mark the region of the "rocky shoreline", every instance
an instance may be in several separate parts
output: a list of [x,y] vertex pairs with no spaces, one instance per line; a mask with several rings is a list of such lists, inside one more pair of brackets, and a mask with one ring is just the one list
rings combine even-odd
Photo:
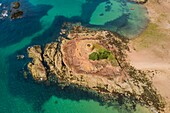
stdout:
[[[101,96],[105,102],[111,102],[111,100],[119,100],[120,97],[131,98],[129,103],[133,106],[138,103],[146,106],[155,108],[156,110],[161,111],[164,109],[165,105],[163,98],[159,95],[153,86],[151,80],[147,77],[145,73],[132,67],[126,59],[127,56],[126,53],[129,49],[127,45],[128,41],[123,38],[122,39],[114,34],[108,31],[97,31],[86,28],[78,24],[65,23],[61,31],[61,36],[59,37],[57,42],[53,42],[46,45],[43,50],[40,45],[36,45],[28,48],[27,51],[29,57],[33,59],[32,62],[28,63],[28,68],[32,76],[35,81],[40,82],[56,83],[63,88],[67,86],[73,86],[84,90],[93,92],[96,94]],[[92,59],[89,57],[92,56]]]
[[144,4],[148,2],[148,0],[128,0],[139,4]]

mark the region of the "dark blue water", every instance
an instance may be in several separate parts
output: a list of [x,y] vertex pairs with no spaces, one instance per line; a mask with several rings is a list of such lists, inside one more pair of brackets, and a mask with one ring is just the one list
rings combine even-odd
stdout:
[[[134,21],[133,23],[138,23],[132,18],[134,18],[135,13],[131,12],[127,14],[122,14],[122,11],[120,11],[120,16],[113,20],[108,20],[105,17],[104,24],[99,25],[98,16],[96,16],[95,12],[99,12],[100,7],[104,7],[100,4],[105,3],[109,0],[72,0],[74,1],[66,0],[19,0],[21,3],[21,8],[24,12],[24,16],[20,19],[12,20],[8,18],[0,20],[0,82],[0,113],[66,113],[107,113],[130,112],[125,109],[120,110],[117,104],[111,107],[101,106],[100,105],[97,98],[86,92],[80,91],[77,89],[69,88],[61,89],[56,85],[52,86],[48,86],[43,84],[38,84],[34,82],[30,76],[28,76],[28,79],[24,79],[23,75],[23,71],[26,69],[26,65],[30,59],[28,59],[26,53],[26,48],[33,45],[38,44],[43,46],[47,43],[52,41],[56,41],[60,31],[61,25],[65,22],[81,22],[85,26],[93,27],[101,29],[107,29],[116,32],[121,33],[132,27],[132,28],[136,28],[135,24],[128,23]],[[0,0],[4,5],[8,6],[9,10],[10,3],[15,0]],[[26,58],[22,60],[17,60],[15,56],[19,54],[24,54]],[[117,0],[118,5],[122,4],[122,1]],[[142,24],[140,28],[144,28],[147,24]],[[132,7],[137,7],[138,11],[141,7],[136,5]],[[119,7],[125,8],[130,9],[127,7],[121,6]],[[144,22],[147,22],[147,18],[145,18]],[[129,31],[129,35],[133,32]],[[101,13],[108,14],[102,11]],[[92,25],[89,23],[93,21]],[[96,25],[94,22],[98,22]],[[110,1],[115,2],[114,0]]]

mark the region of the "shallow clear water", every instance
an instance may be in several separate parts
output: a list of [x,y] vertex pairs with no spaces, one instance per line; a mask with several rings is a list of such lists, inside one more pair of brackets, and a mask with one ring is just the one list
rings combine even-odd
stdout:
[[[48,42],[55,41],[59,34],[60,28],[63,22],[81,22],[85,26],[92,27],[109,30],[131,37],[136,35],[142,31],[147,24],[146,10],[141,6],[121,0],[110,0],[109,4],[113,5],[107,6],[106,0],[88,0],[91,2],[86,2],[86,0],[21,0],[22,8],[25,13],[23,18],[11,21],[9,18],[0,21],[0,113],[117,113],[121,113],[129,112],[125,109],[119,110],[119,105],[115,103],[115,106],[108,107],[106,106],[101,106],[100,103],[85,92],[74,89],[67,88],[63,90],[56,86],[48,86],[41,84],[37,84],[29,77],[26,81],[23,77],[23,72],[29,59],[17,60],[16,57],[17,54],[22,54],[26,55],[26,47],[37,44],[44,45]],[[138,108],[136,112],[139,113],[147,112],[147,110],[141,107],[136,107]],[[9,6],[9,5],[13,0],[0,0],[0,1]],[[129,10],[133,7],[136,10]],[[142,14],[138,15],[139,11]]]

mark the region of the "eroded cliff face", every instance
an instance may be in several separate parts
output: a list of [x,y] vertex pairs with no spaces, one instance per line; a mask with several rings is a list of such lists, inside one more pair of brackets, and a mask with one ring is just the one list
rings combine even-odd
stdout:
[[[33,59],[32,63],[28,63],[28,68],[36,81],[53,81],[57,83],[63,87],[70,85],[74,85],[78,87],[83,87],[90,91],[94,91],[99,94],[104,95],[108,95],[109,98],[113,97],[117,94],[120,94],[130,98],[134,98],[136,101],[147,105],[152,106],[159,110],[163,110],[164,106],[162,99],[152,86],[151,82],[144,73],[140,71],[133,68],[126,60],[126,54],[125,54],[128,49],[127,43],[113,34],[107,31],[96,31],[85,28],[81,26],[72,26],[72,30],[68,27],[72,24],[68,24],[66,29],[62,29],[61,35],[67,36],[65,37],[60,37],[61,42],[54,42],[47,44],[42,53],[41,46],[35,46],[28,48],[29,57]],[[97,59],[90,59],[89,55],[93,54],[94,52],[99,56],[92,56]]]

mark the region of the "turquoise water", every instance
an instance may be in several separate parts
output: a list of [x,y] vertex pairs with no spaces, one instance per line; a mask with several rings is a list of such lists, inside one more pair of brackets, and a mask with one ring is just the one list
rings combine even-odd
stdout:
[[[24,11],[24,17],[20,19],[15,20],[11,20],[7,18],[3,20],[0,20],[0,113],[121,113],[130,112],[125,109],[119,109],[120,107],[116,102],[114,106],[103,106],[93,97],[85,92],[70,88],[62,89],[56,86],[48,86],[41,84],[35,83],[29,76],[27,80],[23,78],[23,70],[26,69],[26,65],[29,59],[17,60],[16,57],[17,54],[24,54],[26,57],[26,48],[32,45],[39,44],[43,46],[48,42],[55,41],[59,34],[60,28],[63,22],[81,22],[84,26],[93,27],[97,28],[110,30],[130,37],[139,34],[144,29],[147,24],[148,19],[147,18],[146,11],[142,6],[121,0],[110,0],[110,3],[106,0],[39,0],[20,0]],[[139,106],[138,105],[136,113],[150,112],[145,109]],[[8,6],[14,0],[0,0],[2,2]],[[129,10],[133,7],[136,10]],[[138,15],[139,11],[142,14]]]

